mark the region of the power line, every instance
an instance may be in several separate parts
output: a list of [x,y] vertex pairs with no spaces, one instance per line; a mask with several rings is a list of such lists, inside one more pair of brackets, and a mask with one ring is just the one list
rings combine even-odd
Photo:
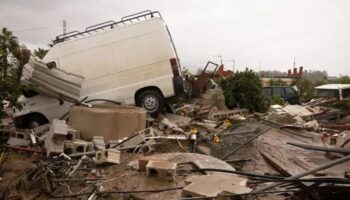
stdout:
[[13,31],[11,32],[17,33],[24,32],[35,31],[44,30],[56,28],[61,27],[60,25],[56,25],[56,26],[45,27],[35,28],[25,29]]

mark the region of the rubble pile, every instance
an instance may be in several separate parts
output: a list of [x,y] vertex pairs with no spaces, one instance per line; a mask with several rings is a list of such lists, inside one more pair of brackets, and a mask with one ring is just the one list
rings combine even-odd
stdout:
[[337,123],[349,123],[346,112],[317,105],[272,105],[268,113],[251,115],[244,109],[227,110],[222,99],[222,92],[218,89],[208,89],[204,97],[170,105],[172,113],[164,113],[155,118],[148,116],[143,109],[127,106],[95,105],[91,107],[85,105],[73,106],[70,111],[70,117],[67,121],[55,119],[49,124],[26,130],[2,129],[2,137],[5,142],[0,160],[2,172],[0,186],[3,198],[30,199],[64,198],[71,199],[95,199],[99,198],[114,199],[183,199],[219,197],[228,199],[234,197],[266,199],[288,199],[297,196],[328,197],[330,189],[340,199],[347,196],[349,180],[349,169],[346,161],[350,160],[349,131],[338,127]]

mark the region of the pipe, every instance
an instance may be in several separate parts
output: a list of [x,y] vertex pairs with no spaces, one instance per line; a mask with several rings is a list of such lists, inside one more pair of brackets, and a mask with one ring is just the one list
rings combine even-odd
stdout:
[[199,169],[194,169],[190,171],[193,172],[204,172],[208,171],[221,172],[235,174],[251,177],[268,178],[268,179],[283,180],[288,177],[277,176],[265,175],[252,173],[239,171],[231,170],[222,169],[208,168],[203,168]]
[[348,124],[321,124],[320,127],[323,128],[335,129],[340,130],[348,130],[350,129],[350,125]]
[[96,151],[90,151],[88,152],[76,153],[68,155],[70,158],[84,156],[84,155],[89,156],[95,156],[96,155]]
[[32,149],[23,147],[15,146],[8,145],[4,144],[3,146],[11,149],[22,151],[33,153],[42,153],[44,152],[40,149]]
[[[320,171],[334,166],[345,162],[350,160],[350,155],[344,157],[330,162],[315,168],[311,169],[299,174],[287,178],[284,180],[296,180],[300,178],[314,173]],[[268,190],[276,187],[284,183],[282,182],[276,182],[278,183],[273,183],[263,187],[254,190],[251,192],[260,192]]]
[[331,152],[337,153],[341,153],[350,154],[350,150],[345,148],[337,148],[327,147],[315,146],[306,144],[298,143],[287,142],[287,144],[301,148],[306,149],[318,151]]

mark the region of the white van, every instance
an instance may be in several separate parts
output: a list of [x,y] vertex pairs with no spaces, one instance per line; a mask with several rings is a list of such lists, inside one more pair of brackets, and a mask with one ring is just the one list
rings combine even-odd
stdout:
[[327,84],[323,85],[315,87],[315,97],[320,98],[320,97],[329,98],[336,98],[339,100],[341,100],[350,96],[350,84]]
[[[34,84],[37,92],[60,100],[74,103],[99,99],[114,101],[127,104],[135,104],[143,107],[151,114],[156,114],[164,108],[166,98],[171,97],[183,91],[183,80],[175,47],[170,33],[159,12],[146,11],[125,17],[118,22],[110,21],[91,26],[80,32],[76,31],[59,36],[54,40],[54,45],[42,60],[31,58],[29,63],[24,67],[22,81],[23,83]],[[30,112],[34,112],[32,107]]]

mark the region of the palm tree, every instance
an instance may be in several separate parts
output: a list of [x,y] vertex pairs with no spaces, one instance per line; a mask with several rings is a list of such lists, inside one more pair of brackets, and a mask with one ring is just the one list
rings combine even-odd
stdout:
[[46,54],[47,54],[48,50],[46,49],[39,48],[35,50],[34,51],[34,55],[41,59],[43,59]]
[[17,64],[18,67],[16,73],[18,83],[19,82],[22,75],[23,68],[26,63],[28,63],[29,60],[31,55],[31,51],[24,45],[17,47],[12,53],[15,58],[16,58]]
[[7,73],[9,65],[8,60],[8,58],[11,52],[12,52],[17,48],[19,47],[18,41],[17,37],[12,34],[12,32],[5,27],[1,29],[0,36],[0,63],[2,68],[3,76],[3,77],[7,77]]

